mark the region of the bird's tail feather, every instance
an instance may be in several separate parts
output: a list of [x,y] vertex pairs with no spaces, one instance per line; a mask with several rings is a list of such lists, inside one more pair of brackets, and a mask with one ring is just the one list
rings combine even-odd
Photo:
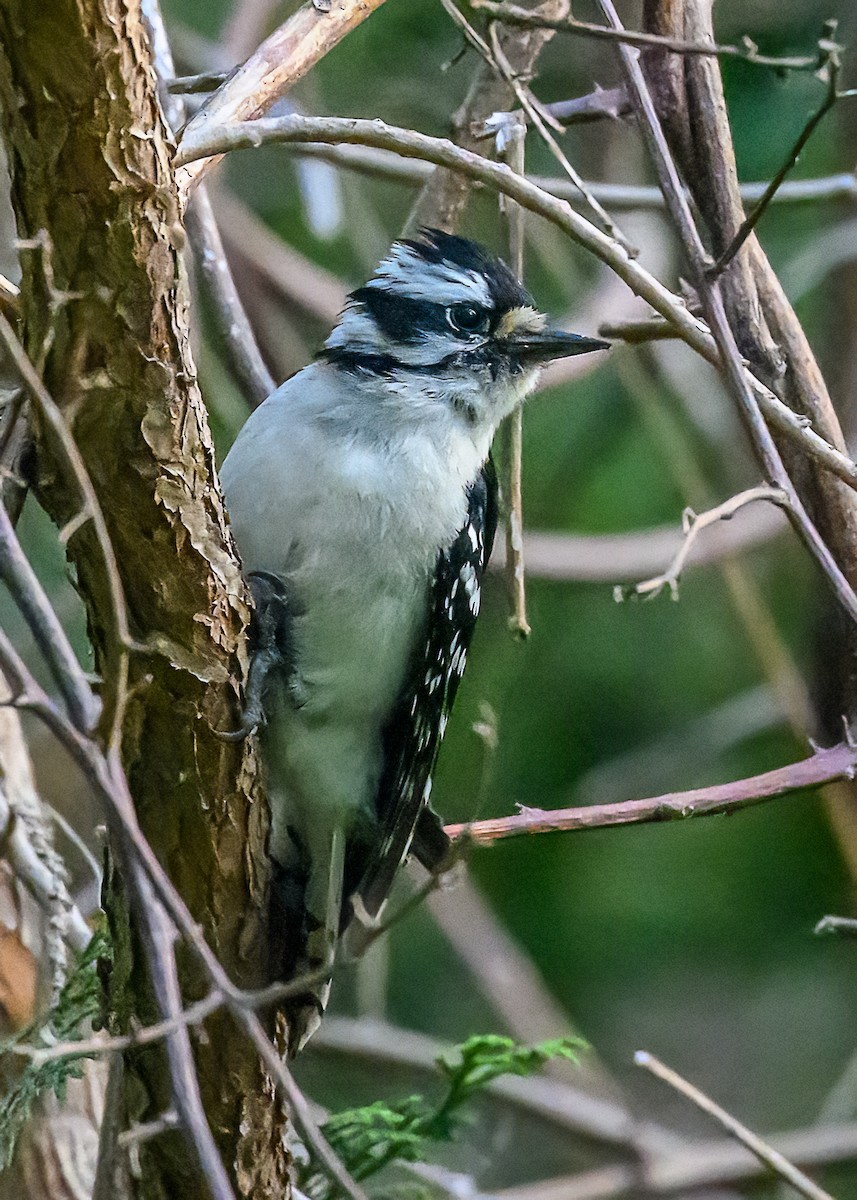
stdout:
[[286,1005],[286,1015],[289,1028],[288,1046],[290,1056],[297,1055],[319,1026],[329,998],[332,973],[341,922],[346,838],[342,826],[335,826],[322,847],[314,847],[303,899],[304,918],[302,943],[289,973],[290,978],[297,980],[304,976],[310,977],[306,990]]

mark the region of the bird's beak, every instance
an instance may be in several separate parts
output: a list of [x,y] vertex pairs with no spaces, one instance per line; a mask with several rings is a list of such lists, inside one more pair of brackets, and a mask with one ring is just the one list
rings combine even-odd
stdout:
[[513,332],[505,339],[508,349],[523,365],[535,367],[552,360],[611,348],[609,342],[599,339],[553,329],[546,329],[539,331],[527,331]]

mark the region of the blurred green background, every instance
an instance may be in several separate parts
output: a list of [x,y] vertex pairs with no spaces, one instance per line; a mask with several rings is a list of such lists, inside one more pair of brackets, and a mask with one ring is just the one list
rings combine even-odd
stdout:
[[[803,793],[727,819],[514,839],[471,853],[469,874],[495,916],[537,970],[547,992],[628,1094],[632,1109],[683,1132],[717,1135],[702,1117],[630,1066],[634,1050],[645,1047],[686,1074],[749,1124],[765,1132],[813,1124],[856,1051],[857,945],[812,935],[822,914],[853,912],[857,834],[839,841],[821,797]],[[448,820],[512,813],[517,804],[549,808],[631,798],[737,778],[804,756],[808,745],[791,730],[787,710],[801,706],[800,690],[772,686],[771,662],[787,654],[809,693],[825,697],[829,598],[795,539],[785,532],[733,562],[689,570],[677,602],[614,603],[610,578],[596,584],[529,579],[530,640],[520,644],[507,631],[508,606],[501,576],[494,575],[434,789],[435,804]],[[525,519],[528,530],[601,534],[679,525],[685,503],[701,509],[759,480],[734,411],[712,371],[682,347],[666,343],[644,350],[618,346],[576,382],[543,391],[525,414]],[[300,83],[293,97],[307,112],[367,116],[444,135],[478,63],[435,0],[390,0]],[[268,149],[236,156],[218,170],[217,187],[238,197],[280,238],[350,287],[361,283],[405,223],[415,189],[327,167],[301,175],[291,150]],[[857,213],[853,199],[772,207],[761,224],[761,238],[803,318],[847,432],[855,426]],[[446,1040],[508,1027],[497,1007],[425,908],[393,928],[389,950],[335,987],[335,1011],[370,1015]],[[776,170],[825,89],[811,73],[780,75],[734,60],[723,67],[741,180],[762,180]],[[541,305],[587,334],[629,309],[623,291],[556,230],[528,216],[527,281]],[[721,41],[748,35],[767,53],[811,53],[826,17],[839,17],[841,41],[857,47],[857,11],[852,0],[781,0],[748,5],[720,0],[715,19]],[[275,377],[282,378],[307,362],[328,331],[323,320],[288,300],[241,250],[242,231],[224,228],[238,281]],[[504,1126],[497,1114],[456,1163],[491,1188],[604,1160],[592,1148],[533,1129],[499,1170]],[[573,126],[561,142],[585,178],[626,184],[652,181],[632,123]],[[534,91],[546,103],[619,82],[618,57],[603,43],[557,37],[543,55]],[[170,0],[165,6],[181,71],[232,65],[222,41],[236,9],[233,0]],[[301,1075],[319,1101],[335,1105],[413,1089],[414,1079],[376,1064],[367,1068],[321,1047],[307,1054]],[[222,453],[247,411],[226,364],[203,297],[197,350],[201,381]],[[800,160],[795,178],[852,170],[857,153],[857,101],[844,99],[824,122]],[[668,225],[656,212],[620,212],[616,219],[667,283],[674,287],[683,267]],[[463,231],[502,251],[506,236],[495,198],[480,194],[470,206]],[[51,531],[30,511],[24,527],[55,590],[64,576]],[[559,174],[535,135],[528,138],[528,169]],[[488,705],[496,731],[495,753],[474,730]],[[837,1118],[857,1116],[857,1093],[840,1088]],[[828,1180],[857,1195],[857,1171]],[[739,602],[749,591],[758,603],[750,623]],[[844,85],[857,84],[853,59],[845,54]],[[289,11],[270,5],[265,32]],[[231,29],[233,52],[253,30]],[[626,24],[640,21],[636,6],[623,4]],[[61,604],[79,622],[69,589]],[[596,19],[582,2],[574,15]]]

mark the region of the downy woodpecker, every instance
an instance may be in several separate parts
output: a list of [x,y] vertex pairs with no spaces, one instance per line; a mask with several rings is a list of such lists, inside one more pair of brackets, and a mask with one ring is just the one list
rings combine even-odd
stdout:
[[[476,243],[435,230],[423,230],[418,240],[397,242],[367,284],[353,292],[317,360],[284,383],[245,423],[224,463],[221,476],[234,535],[255,601],[244,730],[259,725],[271,812],[270,850],[275,868],[272,925],[280,926],[277,974],[287,977],[329,966],[355,906],[376,917],[404,859],[411,853],[429,870],[439,867],[449,847],[440,822],[429,806],[432,773],[479,610],[481,584],[497,522],[497,486],[489,453],[495,430],[535,386],[540,367],[548,360],[606,348],[606,342],[550,329],[527,292],[504,263]],[[289,1049],[298,1050],[321,1021],[330,979],[311,987],[290,1012]]]

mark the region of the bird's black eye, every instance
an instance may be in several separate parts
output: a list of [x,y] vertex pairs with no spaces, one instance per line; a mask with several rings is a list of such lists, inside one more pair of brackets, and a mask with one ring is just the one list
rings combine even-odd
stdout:
[[487,328],[488,320],[488,314],[484,309],[475,304],[467,303],[458,303],[447,309],[447,319],[454,330],[466,333],[482,332]]

